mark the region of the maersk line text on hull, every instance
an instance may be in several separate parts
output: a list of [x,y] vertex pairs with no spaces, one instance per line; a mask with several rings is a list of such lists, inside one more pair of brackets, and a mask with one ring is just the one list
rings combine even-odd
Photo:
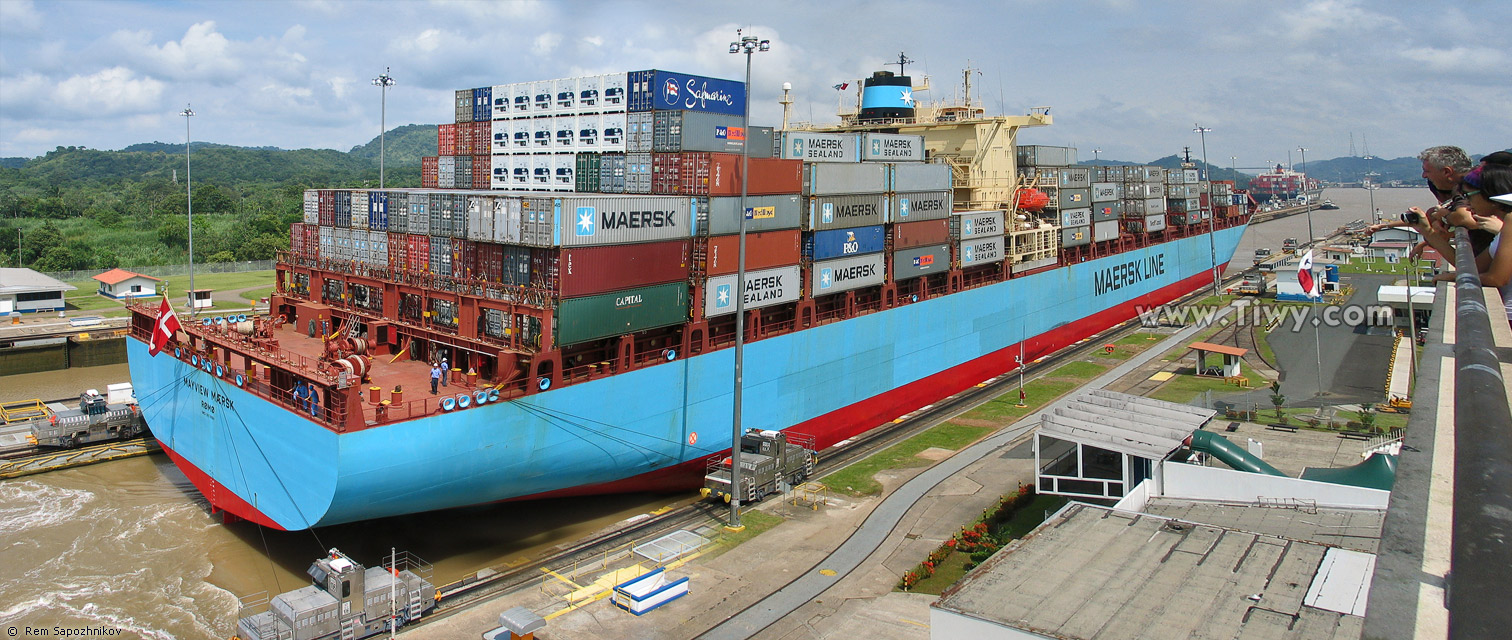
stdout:
[[1165,271],[1165,254],[1161,253],[1137,260],[1126,262],[1094,273],[1094,295],[1102,295],[1111,291],[1116,291],[1126,286],[1164,275]]

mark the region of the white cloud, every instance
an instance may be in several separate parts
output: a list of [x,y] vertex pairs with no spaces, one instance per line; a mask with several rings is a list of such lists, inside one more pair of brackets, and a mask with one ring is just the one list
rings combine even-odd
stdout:
[[1407,60],[1421,64],[1431,71],[1478,75],[1484,70],[1506,68],[1509,62],[1506,52],[1498,48],[1455,46],[1450,48],[1414,47],[1400,51],[1400,56]]
[[192,25],[180,41],[171,41],[158,45],[152,43],[152,33],[145,31],[118,31],[109,38],[127,60],[159,76],[171,79],[202,80],[225,83],[233,82],[243,65],[239,57],[245,47],[236,47],[223,35],[216,31],[215,22],[207,21]]
[[42,17],[36,10],[32,0],[2,0],[0,4],[0,34],[9,35],[18,35],[37,31],[43,23]]
[[548,56],[555,50],[562,40],[562,36],[554,32],[548,32],[538,35],[532,42],[531,52],[536,55],[541,56]]
[[67,110],[82,114],[130,114],[160,107],[165,85],[162,81],[149,77],[138,77],[132,70],[122,67],[112,67],[87,76],[75,75],[57,84],[53,97],[56,104]]
[[353,86],[353,82],[350,78],[342,77],[332,77],[327,81],[335,97],[339,99],[345,98],[349,87]]

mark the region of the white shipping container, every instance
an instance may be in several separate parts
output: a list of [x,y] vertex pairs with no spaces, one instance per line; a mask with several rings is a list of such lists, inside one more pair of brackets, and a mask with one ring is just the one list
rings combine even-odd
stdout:
[[814,297],[879,284],[885,281],[885,253],[873,253],[866,255],[847,257],[815,262],[810,271],[810,295]]
[[923,136],[913,135],[877,133],[862,133],[860,154],[863,161],[904,162],[923,162],[925,157]]
[[551,118],[552,128],[552,137],[551,152],[556,153],[569,153],[577,151],[577,114],[559,115]]
[[532,153],[539,152],[548,152],[552,150],[553,142],[552,138],[555,131],[554,118],[535,118],[530,121],[531,131],[531,141],[529,149]]
[[514,196],[494,197],[492,201],[493,207],[491,214],[493,218],[493,242],[512,244],[518,244],[522,242],[522,229],[521,200]]
[[[800,267],[795,265],[754,271],[746,273],[744,309],[752,309],[796,301],[800,298],[802,290]],[[704,289],[706,317],[714,317],[734,313],[736,304],[735,294],[737,274],[709,277]]]
[[598,113],[602,107],[601,89],[602,81],[602,76],[589,76],[577,78],[577,105],[580,113]]
[[490,241],[493,235],[492,196],[466,196],[466,239],[477,241]]
[[553,99],[555,113],[559,115],[577,115],[580,111],[578,105],[578,78],[565,78],[554,80]]
[[370,204],[368,191],[363,190],[355,190],[351,192],[351,228],[366,230],[369,226],[369,208]]
[[960,267],[964,267],[1001,262],[1006,256],[1005,241],[1003,235],[990,237],[963,240],[959,243],[958,254]]
[[512,120],[496,120],[491,123],[491,142],[490,153],[496,154],[503,153],[507,153],[511,147],[514,124]]
[[1093,223],[1093,241],[1098,242],[1116,240],[1120,234],[1120,224],[1118,220],[1106,220]]
[[304,195],[302,217],[305,224],[319,224],[319,193],[315,190],[305,190]]
[[550,190],[551,183],[552,163],[550,156],[540,155],[530,157],[530,178],[529,185],[533,188],[537,188],[541,190]]
[[859,135],[852,133],[782,132],[779,153],[782,159],[796,159],[808,162],[836,162],[853,163],[859,161]]
[[1184,177],[1185,184],[1197,184],[1201,179],[1198,169],[1184,169],[1183,171]]
[[551,80],[531,82],[531,117],[556,114],[554,97],[555,83]]
[[552,178],[551,185],[553,191],[573,191],[575,187],[576,158],[574,154],[552,154],[551,159],[551,166]]
[[626,130],[627,126],[625,113],[608,113],[600,115],[600,152],[625,152],[627,141]]
[[575,147],[578,152],[597,152],[602,151],[601,144],[601,138],[602,116],[597,114],[575,115],[573,127],[576,138]]
[[512,85],[503,84],[501,85],[492,85],[490,94],[492,102],[492,119],[495,120],[507,119],[512,117],[511,111],[512,101]]
[[600,76],[601,108],[602,113],[624,113],[628,105],[628,95],[627,88],[628,74],[624,73],[617,73]]
[[490,183],[492,189],[503,189],[508,187],[512,170],[516,156],[508,155],[499,155],[497,154],[492,157],[492,169]]
[[1166,229],[1166,218],[1164,214],[1154,214],[1145,216],[1144,221],[1146,231],[1151,232],[1160,231]]

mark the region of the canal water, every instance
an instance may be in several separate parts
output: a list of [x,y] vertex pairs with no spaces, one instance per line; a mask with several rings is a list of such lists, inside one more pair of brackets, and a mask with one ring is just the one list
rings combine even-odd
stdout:
[[[102,627],[120,630],[119,637],[203,639],[227,637],[233,632],[239,596],[263,592],[273,595],[306,585],[305,567],[329,548],[340,548],[361,562],[375,565],[393,546],[434,563],[437,583],[449,582],[484,567],[521,562],[553,546],[682,497],[641,494],[499,504],[344,525],[303,532],[275,532],[247,523],[224,525],[190,483],[164,455],[158,454],[0,482],[0,627]],[[128,379],[127,365],[122,364],[0,377],[0,400],[61,398]],[[1235,266],[1248,266],[1255,248],[1263,246],[1278,250],[1285,237],[1307,237],[1307,216],[1295,216],[1250,228],[1234,257]],[[1370,219],[1370,193],[1360,189],[1331,189],[1323,194],[1342,207],[1338,211],[1314,211],[1313,224],[1318,236],[1354,219]],[[1375,205],[1392,217],[1409,206],[1432,205],[1427,189],[1382,189],[1374,192]]]

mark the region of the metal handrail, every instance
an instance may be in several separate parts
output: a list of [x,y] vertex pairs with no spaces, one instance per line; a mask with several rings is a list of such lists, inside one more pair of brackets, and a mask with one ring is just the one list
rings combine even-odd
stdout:
[[1455,451],[1453,516],[1450,573],[1448,577],[1449,638],[1458,639],[1499,637],[1512,627],[1512,607],[1498,605],[1506,596],[1506,570],[1512,566],[1512,408],[1508,402],[1507,381],[1502,377],[1491,330],[1492,317],[1486,305],[1476,263],[1466,230],[1456,230],[1456,308],[1454,402]]

